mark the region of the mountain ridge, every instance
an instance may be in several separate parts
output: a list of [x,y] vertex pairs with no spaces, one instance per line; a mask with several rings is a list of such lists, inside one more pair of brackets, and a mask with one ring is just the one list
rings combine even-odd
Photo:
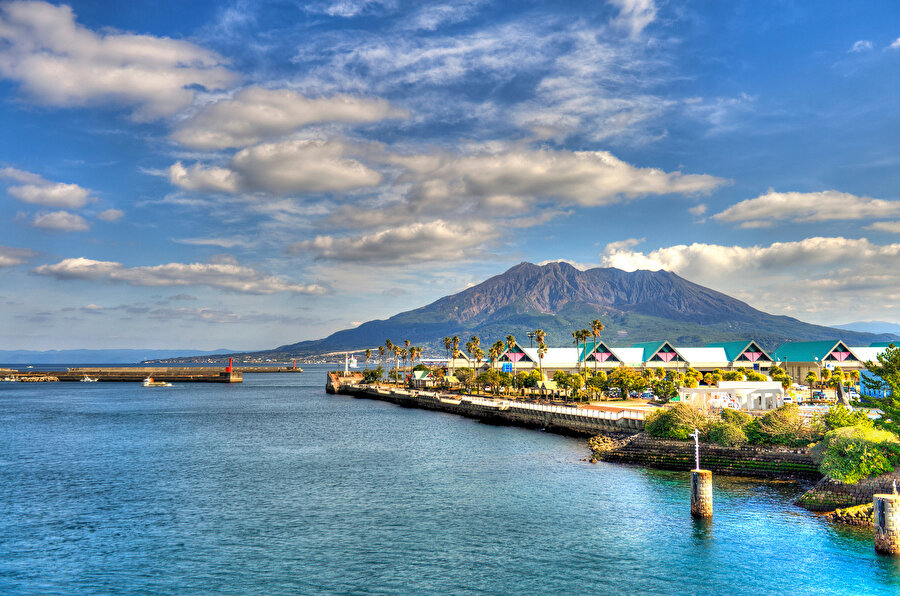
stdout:
[[788,340],[841,339],[853,345],[867,345],[872,342],[894,339],[892,335],[863,333],[810,324],[791,317],[766,313],[723,293],[697,284],[668,271],[624,271],[613,268],[595,268],[582,271],[564,262],[559,261],[540,265],[523,262],[478,284],[415,309],[339,331],[319,340],[307,340],[252,354],[269,357],[304,357],[345,350],[363,350],[381,345],[389,338],[398,343],[408,338],[413,344],[427,347],[433,355],[443,354],[442,337],[480,335],[483,346],[511,334],[524,341],[526,332],[539,328],[545,329],[549,346],[571,345],[573,329],[589,328],[592,319],[600,319],[607,328],[601,336],[611,345],[630,345],[635,342],[666,339],[683,346],[700,345],[714,341],[753,339],[769,350]]

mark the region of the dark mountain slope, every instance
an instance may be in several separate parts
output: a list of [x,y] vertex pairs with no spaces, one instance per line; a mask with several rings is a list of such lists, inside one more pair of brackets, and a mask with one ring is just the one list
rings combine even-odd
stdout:
[[332,351],[372,348],[389,338],[396,342],[408,339],[414,343],[442,350],[440,343],[444,336],[479,334],[484,345],[512,333],[524,341],[526,331],[544,328],[549,346],[571,344],[571,330],[589,327],[590,320],[600,318],[608,327],[602,336],[612,343],[620,345],[656,339],[668,339],[683,345],[702,345],[707,342],[754,338],[770,349],[788,340],[841,339],[853,345],[867,345],[873,341],[892,339],[889,335],[875,335],[808,324],[790,317],[770,315],[724,294],[688,281],[669,271],[643,271],[627,272],[609,267],[581,271],[565,263],[559,262],[541,266],[522,263],[477,285],[423,307],[396,315],[386,320],[371,321],[356,328],[337,332],[324,339],[282,346],[265,354],[302,356]]

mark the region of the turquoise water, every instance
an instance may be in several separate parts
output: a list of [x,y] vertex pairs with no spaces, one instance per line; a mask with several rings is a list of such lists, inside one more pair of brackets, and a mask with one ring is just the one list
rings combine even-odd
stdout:
[[309,366],[304,374],[245,375],[245,383],[233,386],[194,384],[156,390],[116,383],[0,384],[0,593],[283,594],[476,594],[619,593],[674,594],[895,594],[900,592],[900,563],[874,553],[869,532],[833,526],[789,503],[803,490],[799,485],[715,478],[715,519],[705,525],[689,518],[688,475],[582,461],[588,454],[582,440],[515,428],[491,426],[452,415],[398,407],[389,403],[324,395],[324,367]]

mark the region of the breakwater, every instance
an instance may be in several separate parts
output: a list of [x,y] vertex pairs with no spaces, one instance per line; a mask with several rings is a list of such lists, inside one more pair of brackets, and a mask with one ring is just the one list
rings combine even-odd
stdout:
[[[360,383],[360,375],[346,377],[329,372],[326,383],[327,393],[387,401],[403,406],[443,411],[494,423],[514,425],[576,435],[614,437],[602,440],[603,446],[594,452],[594,457],[599,460],[670,470],[688,470],[694,468],[694,447],[692,442],[652,438],[643,433],[645,411],[622,408],[617,411],[607,411],[510,400],[454,395],[435,391],[391,388]],[[808,450],[776,447],[727,447],[711,444],[701,444],[701,465],[714,473],[770,479],[820,479],[822,475]]]
[[798,499],[796,504],[813,511],[830,511],[862,505],[871,505],[875,494],[884,493],[889,494],[893,492],[895,485],[900,485],[900,471],[877,476],[865,478],[854,484],[846,484],[836,480],[824,478],[814,487],[805,493]]
[[490,399],[471,396],[453,396],[434,391],[391,388],[348,382],[333,374],[329,374],[326,389],[330,393],[387,401],[403,406],[442,411],[495,423],[545,429],[550,431],[589,436],[597,434],[624,433],[631,434],[642,431],[644,423],[644,412],[636,410],[606,411],[499,399]]

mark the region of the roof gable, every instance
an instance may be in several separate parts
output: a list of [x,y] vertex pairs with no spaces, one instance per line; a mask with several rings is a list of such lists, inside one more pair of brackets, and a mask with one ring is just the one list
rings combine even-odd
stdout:
[[672,345],[667,341],[660,342],[647,342],[632,344],[633,348],[643,348],[643,356],[642,361],[648,363],[659,362],[657,363],[668,362],[682,362],[685,360]]
[[853,355],[842,341],[834,340],[824,341],[796,342],[788,342],[780,346],[773,354],[776,360],[787,362],[796,362],[833,361],[840,362]]
[[619,358],[612,351],[602,340],[596,343],[586,344],[582,350],[580,355],[579,360],[585,362],[620,362]]
[[705,347],[720,347],[724,349],[729,362],[744,362],[771,361],[773,357],[760,347],[758,343],[752,340],[748,341],[740,340],[742,341],[724,342],[717,342],[707,343]]

